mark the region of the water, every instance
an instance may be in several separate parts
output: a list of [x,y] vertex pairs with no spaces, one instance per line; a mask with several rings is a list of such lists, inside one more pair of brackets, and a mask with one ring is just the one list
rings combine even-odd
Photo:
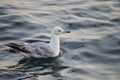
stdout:
[[[120,0],[19,0],[21,1],[15,0],[1,0],[0,3],[0,80],[120,80]],[[71,30],[72,34],[63,35],[61,39],[61,51],[63,54],[61,57],[53,59],[46,59],[48,60],[33,58],[25,58],[23,54],[16,53],[8,51],[8,47],[2,45],[9,42],[26,42],[31,43],[35,42],[42,41],[48,42],[50,38],[50,30],[55,26],[62,26],[63,29]]]

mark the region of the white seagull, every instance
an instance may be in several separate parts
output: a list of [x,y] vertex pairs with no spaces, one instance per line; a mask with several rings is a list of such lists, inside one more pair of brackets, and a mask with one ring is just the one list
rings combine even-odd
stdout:
[[63,30],[61,27],[55,27],[51,32],[51,38],[50,43],[37,42],[35,43],[30,44],[28,43],[20,43],[22,44],[18,43],[11,43],[5,44],[5,45],[10,47],[21,52],[23,52],[33,57],[42,58],[55,57],[59,56],[60,52],[60,48],[59,35],[65,33],[70,33],[70,31]]

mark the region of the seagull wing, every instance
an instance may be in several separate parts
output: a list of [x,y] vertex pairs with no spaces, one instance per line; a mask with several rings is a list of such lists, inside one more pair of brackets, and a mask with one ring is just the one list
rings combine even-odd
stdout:
[[28,53],[30,52],[26,49],[25,45],[26,46],[25,44],[21,43],[9,43],[5,44],[7,46],[12,47],[10,48],[23,52]]
[[36,42],[38,43],[34,43],[26,46],[26,48],[30,53],[31,51],[31,55],[35,57],[43,57],[41,58],[45,57],[44,58],[48,57],[52,57],[54,55],[54,51],[48,44],[40,42]]
[[19,51],[24,52],[27,54],[29,54],[34,57],[40,57],[44,58],[51,57],[54,55],[54,51],[48,44],[40,42],[36,42],[38,43],[28,44],[24,44],[12,43],[4,44],[10,47]]

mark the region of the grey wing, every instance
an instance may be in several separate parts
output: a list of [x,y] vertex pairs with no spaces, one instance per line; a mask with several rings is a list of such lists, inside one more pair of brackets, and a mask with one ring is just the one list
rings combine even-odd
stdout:
[[26,49],[26,45],[30,45],[26,43],[6,43],[8,44],[3,44],[9,47],[12,47],[10,48],[14,51],[18,51],[28,53],[30,52]]
[[32,56],[37,57],[46,57],[44,58],[48,57],[52,57],[54,55],[54,51],[50,46],[49,48],[48,44],[39,42],[35,43],[34,43],[30,45],[26,46],[27,50],[29,50],[30,51]]

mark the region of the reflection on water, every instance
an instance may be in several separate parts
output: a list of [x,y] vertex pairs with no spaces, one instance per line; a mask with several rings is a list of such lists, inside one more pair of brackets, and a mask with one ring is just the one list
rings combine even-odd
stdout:
[[[29,80],[89,80],[119,80],[120,70],[120,63],[119,65],[120,59],[120,27],[119,29],[120,21],[120,4],[119,0],[77,0],[33,0],[35,1],[29,0],[23,0],[19,1],[15,0],[4,0],[0,2],[0,80],[14,80],[18,79]],[[71,30],[72,33],[69,35],[62,35],[61,44],[61,51],[63,54],[61,57],[53,59],[46,59],[28,58],[24,58],[24,54],[9,52],[7,47],[2,44],[12,42],[25,42],[32,43],[42,41],[49,42],[50,36],[50,30],[55,26],[61,26],[65,29]]]
[[23,72],[26,73],[26,71],[28,75],[20,78],[18,79],[21,80],[33,77],[38,77],[40,75],[51,75],[55,77],[61,77],[61,75],[57,73],[60,71],[66,68],[69,68],[67,66],[63,66],[61,63],[61,61],[59,61],[59,58],[35,58],[32,57],[28,58],[22,58],[17,64],[13,66],[9,66],[9,69],[13,71]]

